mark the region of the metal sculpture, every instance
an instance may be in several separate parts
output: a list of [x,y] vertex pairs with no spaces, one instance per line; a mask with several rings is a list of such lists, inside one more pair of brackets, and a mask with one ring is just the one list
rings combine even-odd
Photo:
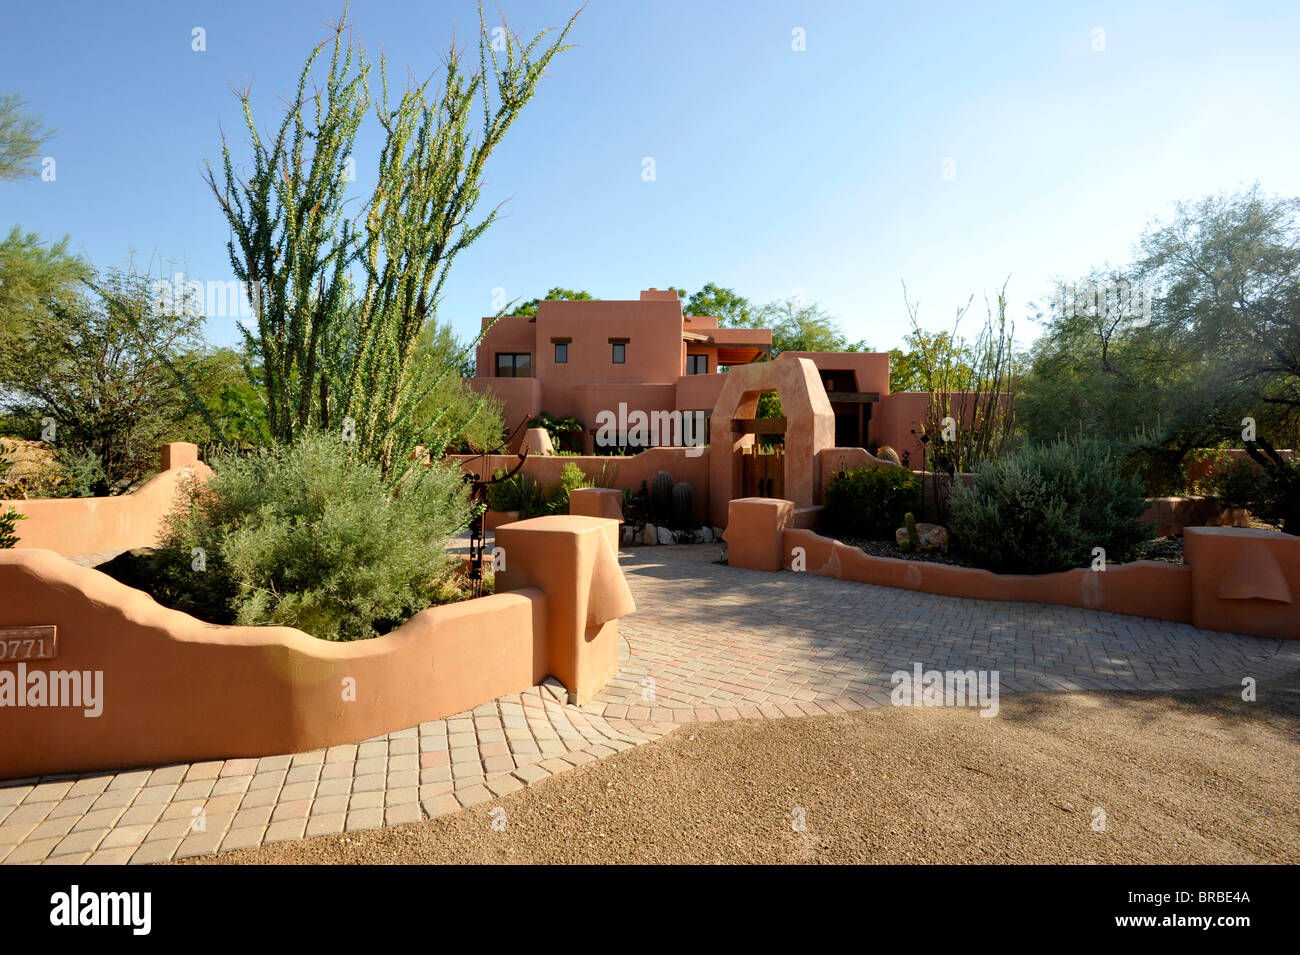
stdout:
[[[528,449],[518,452],[518,462],[508,472],[486,480],[478,473],[465,474],[464,480],[470,484],[470,500],[474,514],[470,524],[470,543],[468,576],[474,597],[483,596],[483,551],[485,544],[485,517],[487,501],[487,489],[489,485],[510,480],[521,470],[528,456]],[[519,430],[527,425],[529,419],[525,418],[495,450],[482,452],[462,464],[493,454],[502,453]]]

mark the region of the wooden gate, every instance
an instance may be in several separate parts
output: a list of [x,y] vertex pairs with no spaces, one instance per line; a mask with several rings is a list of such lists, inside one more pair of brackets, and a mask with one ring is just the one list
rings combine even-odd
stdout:
[[755,446],[742,450],[742,481],[743,497],[783,498],[784,494],[784,453],[782,448],[776,448],[766,452]]

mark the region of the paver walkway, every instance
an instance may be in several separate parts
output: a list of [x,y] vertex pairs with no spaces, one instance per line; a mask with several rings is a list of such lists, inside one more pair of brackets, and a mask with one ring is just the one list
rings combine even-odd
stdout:
[[1300,643],[1213,633],[1180,624],[1052,606],[963,600],[790,573],[768,574],[713,564],[717,546],[630,549],[621,559],[639,610],[621,622],[620,673],[587,707],[566,706],[563,688],[553,683],[362,743],[309,753],[0,783],[0,859],[5,863],[147,863],[309,836],[411,822],[482,803],[572,767],[661,736],[683,722],[833,713],[889,703],[890,674],[919,662],[927,669],[997,669],[1002,691],[1218,687],[1274,677],[1300,666]]

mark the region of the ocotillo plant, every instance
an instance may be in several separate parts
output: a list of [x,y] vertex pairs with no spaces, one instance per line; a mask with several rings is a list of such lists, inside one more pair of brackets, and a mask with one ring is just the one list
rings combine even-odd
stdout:
[[451,262],[493,224],[497,208],[473,221],[487,159],[531,97],[548,63],[561,49],[576,16],[544,47],[545,30],[526,43],[508,29],[489,32],[481,8],[477,67],[466,67],[463,47],[449,49],[438,88],[431,79],[409,85],[395,102],[391,101],[383,58],[378,65],[382,94],[374,106],[383,142],[369,195],[355,220],[344,217],[346,185],[357,177],[354,150],[358,130],[369,107],[372,63],[354,42],[344,15],[334,28],[328,71],[318,85],[311,73],[324,44],[310,54],[276,135],[266,139],[254,123],[249,90],[240,93],[251,150],[251,173],[242,178],[228,143],[223,140],[221,184],[209,166],[206,178],[230,225],[229,255],[237,277],[248,286],[256,327],[242,330],[250,351],[263,361],[262,382],[271,437],[285,443],[313,429],[341,429],[361,456],[390,471],[419,443],[438,458],[457,428],[442,415],[429,424],[416,424],[412,412],[429,389],[412,381],[409,364],[419,333],[434,318]]

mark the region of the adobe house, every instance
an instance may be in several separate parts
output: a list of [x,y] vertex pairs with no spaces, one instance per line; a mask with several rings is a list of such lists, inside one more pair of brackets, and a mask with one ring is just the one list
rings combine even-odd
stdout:
[[[676,291],[652,289],[641,291],[638,300],[541,301],[537,316],[484,317],[486,331],[478,347],[476,376],[465,380],[473,389],[492,392],[504,402],[504,419],[510,429],[544,411],[556,417],[571,415],[584,424],[583,451],[597,452],[597,421],[602,412],[617,414],[620,403],[641,412],[698,412],[705,423],[704,442],[711,441],[709,423],[727,380],[724,371],[755,363],[771,353],[771,329],[719,328],[717,317],[685,315]],[[911,433],[926,413],[926,394],[889,394],[889,354],[786,352],[782,358],[807,358],[815,365],[835,419],[831,446],[866,448],[878,443],[890,445],[914,458],[913,466],[920,465],[920,446]]]
[[[655,411],[711,411],[726,380],[718,368],[752,363],[770,351],[772,340],[770,329],[719,329],[716,317],[684,316],[676,291],[644,290],[637,301],[542,301],[535,317],[504,316],[488,329],[477,349],[477,375],[466,382],[475,389],[491,391],[505,403],[504,417],[508,430],[544,411],[556,417],[572,415],[584,424],[583,451],[595,451],[596,419],[603,410],[616,413],[620,403],[648,414]],[[493,319],[485,317],[485,329]]]

